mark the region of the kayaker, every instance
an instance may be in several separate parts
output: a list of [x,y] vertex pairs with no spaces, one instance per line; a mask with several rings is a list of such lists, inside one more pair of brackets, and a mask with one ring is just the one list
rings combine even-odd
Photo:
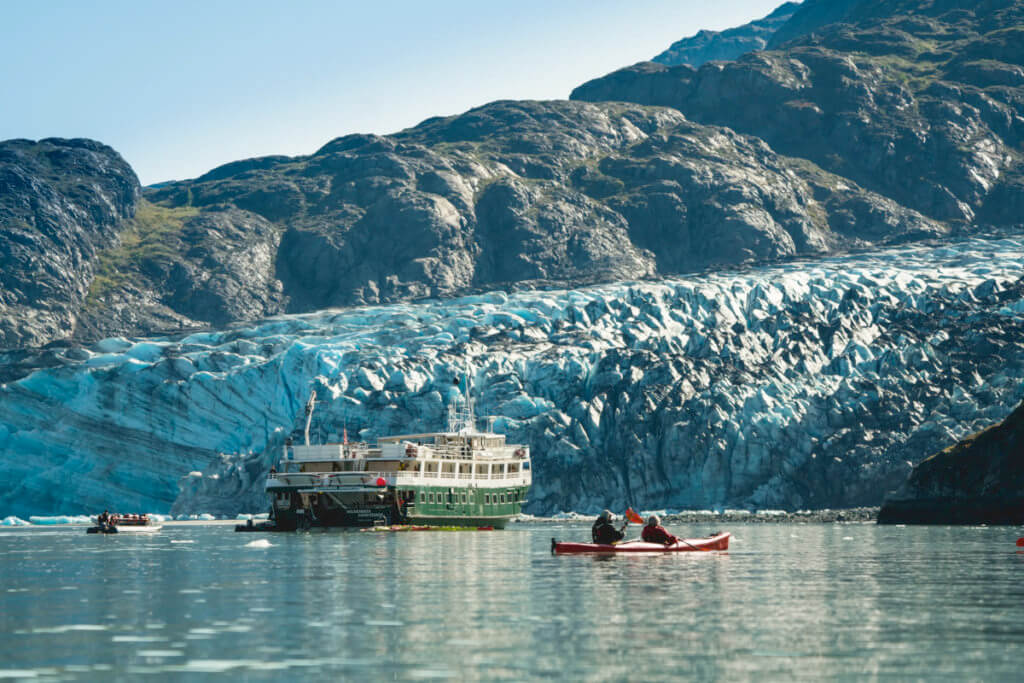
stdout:
[[667,545],[671,545],[678,542],[677,537],[668,533],[660,524],[659,516],[653,515],[649,517],[641,535],[643,541],[653,543],[657,543]]
[[594,543],[601,544],[611,544],[621,540],[624,536],[623,531],[615,528],[612,523],[615,516],[606,508],[599,516],[592,527],[592,538]]

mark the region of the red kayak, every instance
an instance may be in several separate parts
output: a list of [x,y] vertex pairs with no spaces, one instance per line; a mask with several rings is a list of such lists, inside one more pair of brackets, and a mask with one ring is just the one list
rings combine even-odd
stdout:
[[697,539],[684,539],[670,545],[646,542],[641,540],[625,541],[610,545],[606,544],[559,542],[552,539],[552,552],[556,554],[603,553],[685,552],[727,550],[731,534],[727,532],[722,532],[705,538]]

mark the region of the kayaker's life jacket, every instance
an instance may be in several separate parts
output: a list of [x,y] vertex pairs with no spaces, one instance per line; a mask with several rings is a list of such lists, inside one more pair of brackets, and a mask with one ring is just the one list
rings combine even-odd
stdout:
[[653,543],[665,544],[666,545],[673,544],[678,541],[677,537],[668,533],[661,525],[656,526],[644,526],[641,536],[643,541]]
[[601,544],[611,544],[622,539],[625,535],[613,526],[610,522],[600,519],[594,523],[592,530],[592,539],[594,543]]

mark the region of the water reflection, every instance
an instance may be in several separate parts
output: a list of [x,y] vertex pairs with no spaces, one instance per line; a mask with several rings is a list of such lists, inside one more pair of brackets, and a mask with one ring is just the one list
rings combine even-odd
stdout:
[[[80,530],[0,532],[0,674],[17,669],[59,679],[97,679],[119,674],[221,672],[314,672],[353,677],[535,679],[540,678],[633,679],[875,676],[1008,678],[1016,675],[1015,657],[1024,647],[1024,557],[1013,545],[1019,530],[772,524],[733,526],[734,541],[728,553],[683,553],[648,556],[551,556],[550,537],[586,538],[587,526],[517,526],[504,532],[344,533],[270,534],[264,547],[251,547],[252,536],[216,526],[170,526],[151,538],[87,536]],[[713,529],[692,526],[672,532],[703,536]]]

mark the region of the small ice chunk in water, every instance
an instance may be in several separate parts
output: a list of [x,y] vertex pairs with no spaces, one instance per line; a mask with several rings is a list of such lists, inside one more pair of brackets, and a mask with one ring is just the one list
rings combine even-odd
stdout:
[[273,547],[271,543],[265,539],[260,539],[249,542],[244,547],[255,548],[268,548]]

